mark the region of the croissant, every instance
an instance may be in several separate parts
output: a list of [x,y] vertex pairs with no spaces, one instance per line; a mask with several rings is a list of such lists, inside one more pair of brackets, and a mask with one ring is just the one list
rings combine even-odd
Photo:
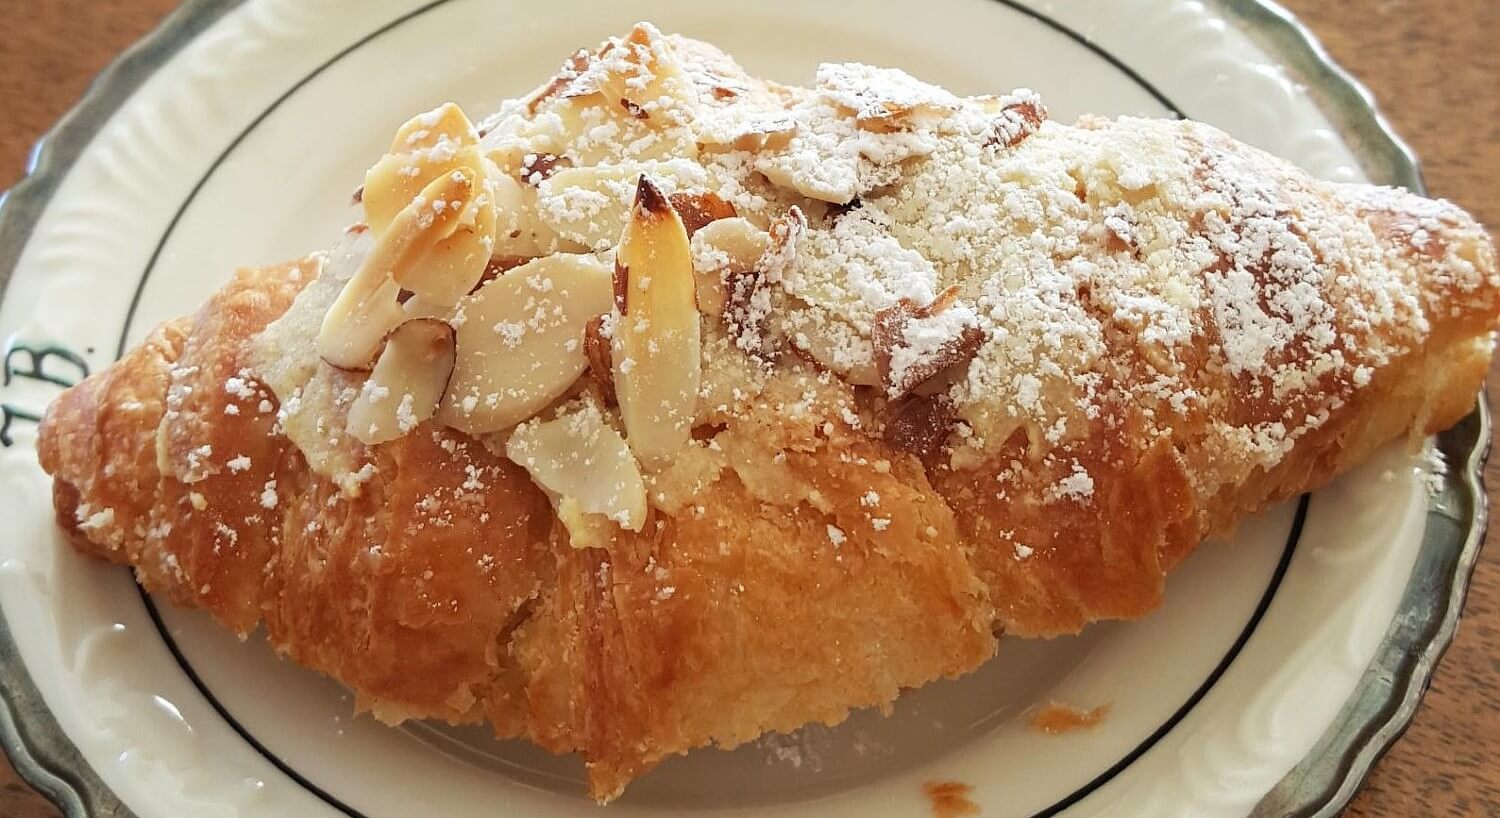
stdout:
[[411,120],[364,180],[361,217],[332,250],[276,267],[241,270],[192,317],[167,322],[115,364],[62,394],[46,413],[38,444],[61,526],[83,551],[132,567],[145,589],[206,610],[239,635],[261,627],[278,652],[342,681],[377,718],[477,722],[587,761],[592,796],[604,802],[667,756],[888,706],[901,690],[972,671],[994,653],[997,637],[1072,634],[1094,620],[1144,616],[1160,603],[1165,575],[1201,542],[1261,508],[1317,487],[1389,441],[1442,431],[1467,413],[1489,364],[1500,301],[1494,250],[1484,230],[1455,206],[1387,188],[1326,183],[1201,123],[1123,118],[1054,123],[1034,93],[962,99],[895,70],[825,64],[809,89],[755,80],[715,48],[642,26],[570,59],[555,79],[476,126],[451,104]]

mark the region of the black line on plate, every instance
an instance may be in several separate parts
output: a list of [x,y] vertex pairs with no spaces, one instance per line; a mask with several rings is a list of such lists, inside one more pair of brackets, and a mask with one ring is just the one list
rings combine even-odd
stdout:
[[1060,33],[1081,45],[1108,63],[1137,84],[1177,118],[1184,118],[1183,113],[1163,92],[1141,74],[1085,35],[1071,28],[1038,10],[1023,5],[1015,0],[993,0]]
[[250,746],[279,770],[318,798],[351,818],[368,818],[364,814],[346,804],[337,797],[323,789],[298,772],[262,743],[228,711],[197,673],[190,662],[170,635],[154,601],[138,584],[137,589],[153,622],[170,652],[193,685],[208,702],[215,712]]
[[[176,226],[213,174],[248,135],[294,94],[340,60],[393,29],[452,0],[435,0],[378,28],[333,56],[285,91],[242,130],[209,167],[189,193],[163,232],[140,278],[128,308],[118,344],[117,357],[124,354],[128,335],[148,280]],[[1175,714],[1121,761],[1077,791],[1032,818],[1048,818],[1077,803],[1120,773],[1165,736],[1190,712],[1229,667],[1259,623],[1279,587],[1298,542],[1308,504],[1308,496],[1302,496],[1284,553],[1265,595],[1241,635],[1210,676]],[[137,588],[150,617],[166,646],[192,684],[224,721],[248,744],[285,775],[334,808],[353,818],[367,817],[303,776],[257,739],[225,707],[198,674],[169,632],[152,598],[138,584]],[[1052,29],[1078,43],[1129,78],[1179,119],[1184,114],[1163,92],[1124,62],[1080,33],[1042,13],[1011,0],[993,0]]]
[[1310,495],[1304,494],[1300,499],[1282,556],[1260,601],[1241,633],[1212,672],[1188,700],[1161,726],[1111,767],[1063,799],[1035,814],[1030,818],[1051,818],[1080,802],[1113,779],[1146,753],[1177,726],[1207,694],[1227,671],[1253,635],[1275,597],[1299,544],[1310,501]]
[[[1181,707],[1163,724],[1111,767],[1075,791],[1046,809],[1034,814],[1031,818],[1052,818],[1083,800],[1117,776],[1150,750],[1184,720],[1230,668],[1262,621],[1277,593],[1299,544],[1310,502],[1310,495],[1303,494],[1300,499],[1280,560],[1257,606],[1236,640],[1210,674]],[[137,584],[137,590],[155,626],[169,651],[194,686],[221,718],[244,740],[278,769],[313,794],[352,818],[367,818],[300,774],[262,743],[229,712],[199,675],[170,634],[153,599]]]

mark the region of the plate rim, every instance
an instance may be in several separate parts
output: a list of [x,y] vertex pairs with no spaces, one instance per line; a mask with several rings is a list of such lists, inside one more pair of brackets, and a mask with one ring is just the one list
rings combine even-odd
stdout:
[[[1444,517],[1462,529],[1457,539],[1427,527],[1416,566],[1399,603],[1396,622],[1409,617],[1417,627],[1391,627],[1357,687],[1317,746],[1261,802],[1254,815],[1334,816],[1348,804],[1377,763],[1409,727],[1440,659],[1452,643],[1487,527],[1488,506],[1483,469],[1491,448],[1491,419],[1486,394],[1481,392],[1471,413],[1457,427],[1438,436],[1438,449],[1449,457],[1450,475],[1445,491],[1464,511]],[[115,58],[91,83],[81,98],[34,144],[22,178],[0,196],[0,303],[8,291],[11,276],[33,228],[60,185],[101,127],[155,72],[195,38],[246,0],[186,0],[157,26]],[[1371,177],[1426,193],[1419,161],[1379,109],[1368,89],[1334,61],[1313,33],[1289,11],[1272,0],[1208,0],[1210,8],[1230,19],[1302,81],[1313,101],[1334,124]],[[59,726],[21,660],[7,621],[0,617],[0,745],[21,777],[51,800],[69,818],[135,817],[111,791]],[[1437,579],[1437,593],[1420,595],[1422,579]],[[1439,513],[1440,498],[1429,501],[1428,519]]]

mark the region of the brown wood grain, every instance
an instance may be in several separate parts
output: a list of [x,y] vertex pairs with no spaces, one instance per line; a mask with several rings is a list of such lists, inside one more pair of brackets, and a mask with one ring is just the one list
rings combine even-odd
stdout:
[[[1500,225],[1500,46],[1500,3],[1495,0],[1282,0],[1320,36],[1332,54],[1373,90],[1384,111],[1422,157],[1431,192],[1462,204],[1488,225]],[[1500,815],[1500,553],[1492,547],[1481,558],[1457,640],[1442,664],[1411,729],[1378,766],[1346,815],[1354,818]],[[33,141],[79,98],[91,78],[117,54],[156,23],[175,4],[167,0],[0,0],[0,20],[5,21],[0,43],[0,188],[18,179]],[[56,818],[57,810],[19,781],[0,758],[0,815],[16,818]],[[1492,498],[1500,491],[1500,461],[1487,468]],[[1491,399],[1500,398],[1500,378],[1491,377]]]

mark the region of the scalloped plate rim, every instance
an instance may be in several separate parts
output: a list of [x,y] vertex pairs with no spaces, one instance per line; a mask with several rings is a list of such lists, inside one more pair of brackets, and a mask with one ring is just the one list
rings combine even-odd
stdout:
[[[1438,663],[1453,640],[1489,522],[1483,467],[1488,458],[1492,433],[1489,407],[1482,392],[1471,415],[1438,440],[1446,454],[1462,456],[1463,465],[1448,476],[1449,487],[1464,489],[1470,507],[1465,532],[1459,547],[1445,593],[1425,600],[1414,599],[1417,566],[1399,605],[1398,618],[1421,601],[1435,604],[1412,647],[1410,672],[1395,679],[1378,707],[1364,717],[1353,711],[1394,634],[1394,627],[1342,713],[1307,759],[1332,749],[1339,760],[1332,777],[1302,801],[1278,805],[1296,815],[1332,816],[1346,807],[1375,765],[1409,727]],[[156,27],[123,52],[95,77],[82,97],[32,148],[23,178],[0,195],[0,303],[9,289],[11,275],[33,227],[60,184],[106,119],[129,102],[133,92],[174,54],[245,0],[186,0]],[[1303,80],[1312,99],[1345,135],[1363,138],[1351,147],[1372,175],[1426,193],[1418,158],[1379,110],[1369,90],[1334,61],[1314,35],[1286,9],[1271,0],[1210,0],[1210,5],[1236,21],[1240,28]],[[50,799],[69,818],[135,815],[114,796],[58,725],[18,656],[8,623],[0,616],[0,743],[20,776]],[[1280,783],[1255,812],[1260,815],[1270,800],[1303,770],[1304,762]],[[1448,452],[1446,440],[1468,432],[1473,439],[1452,441],[1460,450]],[[1425,535],[1421,555],[1427,557],[1434,546]]]

